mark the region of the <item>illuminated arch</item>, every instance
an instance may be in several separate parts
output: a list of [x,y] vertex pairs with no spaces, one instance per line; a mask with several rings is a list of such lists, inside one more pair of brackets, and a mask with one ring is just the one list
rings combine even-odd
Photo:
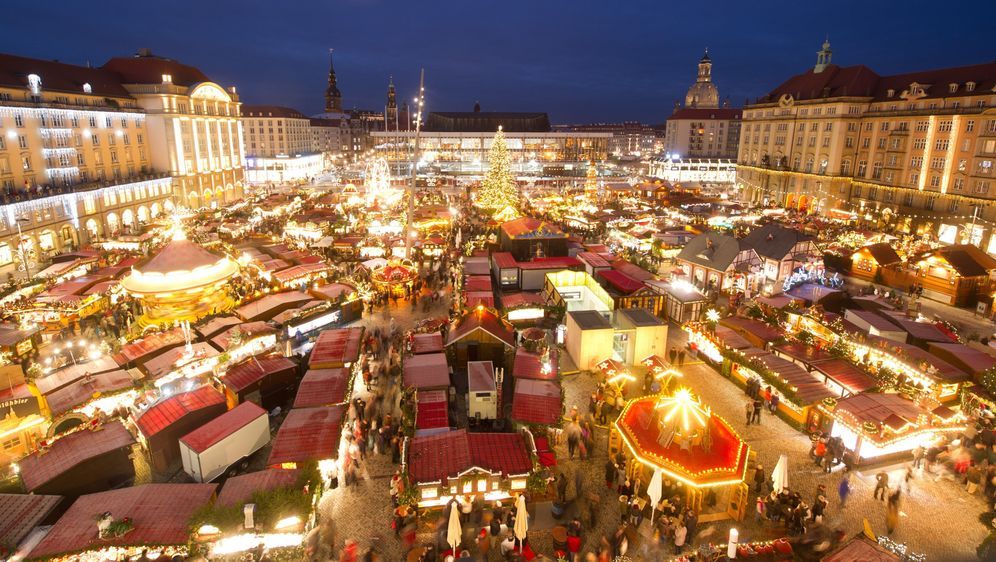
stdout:
[[204,99],[214,101],[221,101],[228,102],[232,101],[231,96],[220,86],[212,82],[203,82],[194,85],[191,89],[189,95],[191,99]]
[[123,225],[128,226],[132,226],[135,220],[134,213],[131,209],[125,209],[122,213],[122,221]]
[[138,207],[137,212],[137,219],[140,225],[148,222],[150,217],[148,208],[143,205]]
[[161,212],[161,208],[158,202],[153,202],[150,207],[150,215],[152,219],[157,218]]

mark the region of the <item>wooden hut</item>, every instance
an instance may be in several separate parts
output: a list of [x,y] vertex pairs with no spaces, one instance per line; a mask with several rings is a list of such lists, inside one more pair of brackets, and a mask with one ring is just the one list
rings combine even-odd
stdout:
[[457,371],[465,373],[468,361],[491,361],[496,369],[510,367],[515,349],[515,340],[514,329],[511,324],[501,318],[492,310],[480,306],[466,312],[462,317],[451,324],[446,345],[447,353],[450,358],[449,364]]

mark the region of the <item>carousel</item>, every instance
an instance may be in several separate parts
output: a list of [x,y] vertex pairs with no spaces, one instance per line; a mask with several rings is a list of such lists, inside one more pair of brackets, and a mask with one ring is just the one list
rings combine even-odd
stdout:
[[662,477],[670,479],[671,497],[683,494],[686,506],[696,510],[701,522],[729,519],[741,520],[745,515],[748,497],[748,486],[744,481],[752,455],[749,447],[728,423],[702,404],[687,388],[681,388],[669,395],[654,395],[637,398],[628,402],[611,428],[609,445],[611,453],[622,452],[627,460],[627,474],[632,478],[651,485],[637,491],[635,495],[646,492],[653,502],[659,501]]
[[235,305],[224,286],[239,270],[239,264],[228,257],[214,254],[186,238],[181,228],[175,228],[172,241],[147,263],[134,269],[121,283],[124,290],[142,303],[144,313],[138,321],[142,328],[181,321],[193,322],[210,314],[231,309]]
[[405,296],[406,289],[410,288],[418,276],[417,268],[411,261],[406,259],[402,260],[392,258],[385,264],[374,269],[371,274],[371,280],[376,288],[389,294],[394,294],[400,296]]

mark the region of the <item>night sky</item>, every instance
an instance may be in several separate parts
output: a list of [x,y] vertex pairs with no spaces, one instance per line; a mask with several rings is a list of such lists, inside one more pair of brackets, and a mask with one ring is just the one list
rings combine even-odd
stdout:
[[426,68],[428,110],[470,111],[478,99],[484,111],[547,111],[555,123],[637,120],[660,124],[695,77],[696,63],[707,46],[714,62],[713,74],[721,95],[737,107],[812,66],[824,36],[830,35],[836,65],[864,64],[882,74],[980,63],[996,59],[991,30],[994,0],[962,0],[946,10],[937,2],[864,0],[860,2],[687,2],[618,0],[438,1],[345,0],[264,2],[247,0],[147,1],[9,0],[5,2],[0,47],[1,52],[98,66],[112,56],[132,55],[140,46],[199,68],[221,85],[237,85],[244,103],[288,105],[310,114],[322,111],[329,47],[335,47],[335,65],[345,108],[383,109],[388,76],[393,74],[400,99],[414,96],[420,65]]

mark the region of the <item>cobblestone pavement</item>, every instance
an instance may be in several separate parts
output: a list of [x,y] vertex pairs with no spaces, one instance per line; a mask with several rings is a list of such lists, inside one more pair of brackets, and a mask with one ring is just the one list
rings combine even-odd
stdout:
[[[827,526],[853,535],[861,531],[865,518],[877,533],[885,533],[885,505],[873,499],[874,476],[882,467],[854,471],[851,476],[852,493],[847,507],[842,510],[835,490],[842,473],[822,474],[808,458],[810,439],[776,417],[765,414],[761,425],[745,426],[742,414],[745,397],[741,389],[706,365],[691,359],[684,367],[681,382],[703,397],[704,402],[729,421],[758,454],[758,460],[770,471],[781,452],[790,455],[790,485],[809,502],[819,483],[828,488]],[[899,525],[892,538],[935,561],[974,560],[974,548],[985,536],[986,530],[976,519],[985,506],[979,496],[970,496],[948,477],[918,473],[909,495],[904,494]],[[359,541],[361,549],[375,543],[385,560],[404,560],[405,548],[390,528],[391,512],[387,481],[395,468],[386,455],[367,457],[371,479],[350,487],[329,491],[322,499],[319,510],[323,521],[332,523],[322,529],[336,554],[347,537]],[[569,517],[578,511],[575,499],[574,472],[581,469],[584,491],[601,495],[594,528],[586,529],[583,551],[596,551],[602,536],[611,536],[619,523],[619,504],[614,493],[605,489],[603,473],[607,447],[607,428],[595,428],[595,448],[588,460],[569,459],[565,443],[555,445],[559,469],[569,477]],[[724,541],[731,526],[739,529],[741,541],[764,540],[785,536],[781,526],[771,523],[758,524],[750,515],[745,521],[701,524],[694,544]],[[401,330],[410,327],[421,318],[446,314],[447,299],[434,306],[428,315],[403,303],[364,317],[363,326],[387,326],[392,318]],[[583,413],[597,381],[592,374],[583,372],[563,378],[566,412],[574,405]],[[534,550],[548,556],[553,552],[548,519],[529,531]],[[667,560],[669,553],[634,548],[628,553],[633,560]],[[433,541],[431,522],[422,524],[417,541],[424,545]],[[886,466],[893,482],[901,482],[905,464]],[[671,345],[683,344],[684,334],[672,325],[670,332]],[[500,560],[499,553],[492,551],[488,561]],[[635,382],[630,395],[637,394]],[[536,511],[549,509],[541,504]],[[468,524],[468,533],[477,528]]]
[[[841,509],[836,489],[842,475],[839,468],[828,476],[814,466],[808,455],[811,443],[807,437],[775,416],[765,414],[760,425],[745,426],[743,410],[746,397],[740,388],[701,362],[685,362],[681,382],[703,398],[703,402],[728,421],[758,454],[758,460],[770,472],[782,452],[789,456],[790,466],[789,486],[800,493],[810,504],[818,484],[824,484],[828,491],[827,524],[833,529],[842,529],[850,536],[860,532],[865,518],[876,533],[885,534],[885,503],[872,499],[876,473],[884,469],[890,473],[890,483],[901,483],[908,462],[856,470],[851,475],[852,491],[846,507]],[[930,561],[974,560],[976,546],[986,537],[987,529],[978,522],[978,515],[986,509],[979,495],[971,496],[948,476],[931,475],[917,470],[910,495],[904,493],[900,507],[900,521],[892,539],[908,545],[912,551],[925,553]],[[725,537],[733,525],[739,530],[741,541],[763,540],[783,535],[772,523],[758,525],[749,517],[744,522],[715,524],[712,537]],[[683,333],[672,328],[672,342],[683,341]]]

